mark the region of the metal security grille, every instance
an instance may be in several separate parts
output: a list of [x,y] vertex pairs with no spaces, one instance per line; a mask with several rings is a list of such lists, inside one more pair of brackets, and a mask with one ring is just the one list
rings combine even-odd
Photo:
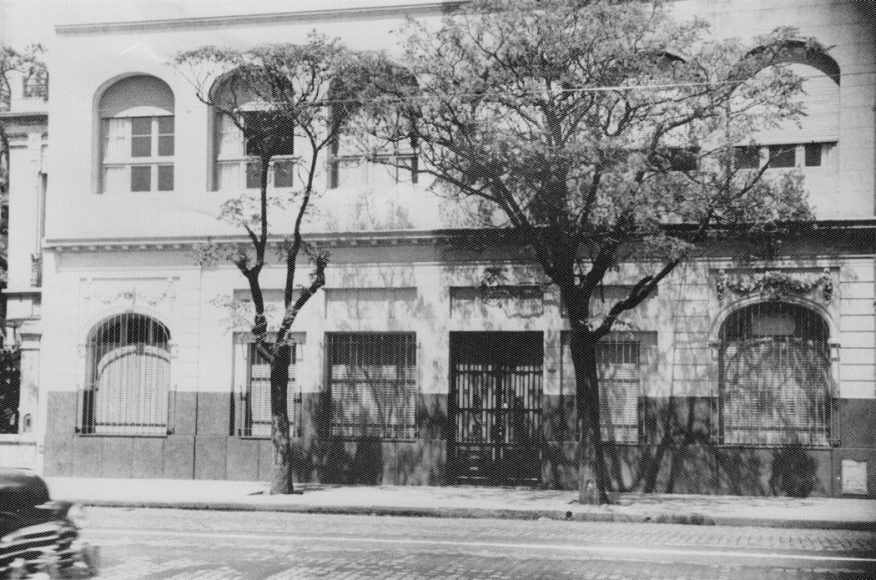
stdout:
[[171,407],[170,374],[170,337],[168,329],[158,321],[140,314],[126,313],[111,318],[98,325],[91,333],[86,346],[87,364],[86,388],[79,395],[80,432],[88,434],[137,435],[167,435]]
[[[268,438],[271,434],[270,362],[266,355],[256,347],[255,343],[246,343],[240,346],[245,349],[246,381],[244,388],[239,390],[239,413],[237,413],[237,435],[243,437]],[[287,388],[287,409],[291,432],[295,433],[294,426],[300,423],[300,410],[301,394],[297,385],[296,369],[302,349],[300,344],[293,344]]]
[[449,409],[451,420],[451,479],[458,483],[518,485],[538,483],[541,477],[542,366],[543,362],[543,338],[541,332],[453,332],[451,336],[451,387]]
[[[639,399],[642,392],[642,343],[653,343],[657,338],[651,333],[611,333],[596,344],[597,371],[599,382],[601,427],[603,440],[622,443],[636,443],[640,441],[641,428]],[[571,357],[569,332],[563,332],[562,337],[562,368],[563,392],[575,395],[577,389],[575,372]],[[580,435],[581,425],[579,420],[577,427],[576,440]]]
[[826,322],[817,314],[801,306],[779,302],[765,302],[740,309],[729,316],[720,330],[720,357],[719,428],[724,444],[777,445],[796,443],[811,446],[822,446],[830,444],[832,409],[829,332]]
[[353,438],[409,439],[416,436],[415,412],[416,404],[416,342],[414,333],[335,333],[327,335],[327,355],[329,386],[331,402],[331,436]]
[[603,439],[607,441],[634,443],[639,441],[639,408],[638,404],[641,387],[640,366],[640,342],[630,340],[612,339],[610,337],[598,343],[596,349],[597,369],[599,378],[601,427]]

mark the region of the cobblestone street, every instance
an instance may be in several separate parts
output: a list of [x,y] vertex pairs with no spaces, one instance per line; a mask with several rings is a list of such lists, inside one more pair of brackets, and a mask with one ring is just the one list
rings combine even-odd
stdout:
[[166,510],[93,508],[90,512],[92,539],[103,548],[103,578],[182,578],[213,579],[250,578],[490,578],[613,578],[873,578],[876,573],[876,535],[868,532],[648,524],[590,523],[553,521],[481,520]]

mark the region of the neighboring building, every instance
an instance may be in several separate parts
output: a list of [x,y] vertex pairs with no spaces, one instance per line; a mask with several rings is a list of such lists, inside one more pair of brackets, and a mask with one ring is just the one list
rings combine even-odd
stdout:
[[10,213],[8,237],[9,254],[6,284],[4,289],[5,315],[2,346],[0,351],[0,465],[33,468],[39,468],[38,440],[36,431],[39,395],[41,272],[44,209],[47,178],[45,155],[47,140],[47,79],[45,75],[26,76],[13,72],[8,75],[8,86],[0,87],[0,121],[8,143],[8,204]]
[[[268,479],[270,468],[266,367],[225,303],[247,297],[245,281],[231,264],[199,266],[191,249],[208,238],[245,241],[244,235],[214,219],[220,202],[250,186],[246,144],[237,131],[218,120],[168,62],[177,51],[213,43],[233,46],[301,40],[314,27],[356,49],[395,49],[391,34],[406,14],[437,19],[448,6],[440,2],[359,1],[292,10],[277,2],[274,12],[238,14],[225,2],[214,11],[156,9],[120,22],[83,21],[59,26],[49,55],[51,172],[42,249],[42,282],[31,275],[44,173],[35,171],[12,201],[14,237],[9,289],[19,319],[39,318],[29,335],[38,346],[43,470],[49,475],[149,478]],[[759,494],[772,492],[778,472],[804,454],[812,459],[817,494],[876,496],[876,261],[876,111],[876,50],[865,3],[850,0],[745,2],[676,2],[680,16],[697,14],[712,22],[715,36],[753,35],[789,24],[833,48],[793,65],[805,76],[810,115],[800,125],[757,136],[763,151],[740,151],[739,163],[761,164],[766,155],[804,172],[820,224],[818,232],[776,262],[742,266],[718,254],[681,267],[599,352],[614,478],[623,488],[681,492]],[[556,293],[517,250],[492,243],[475,252],[457,243],[465,222],[454,206],[428,192],[422,175],[395,174],[340,151],[326,164],[326,188],[307,234],[332,252],[326,286],[307,304],[293,328],[298,338],[290,389],[296,464],[300,480],[406,484],[500,483],[576,486],[576,420],[564,322]],[[512,272],[505,287],[482,289],[485,270],[498,264]],[[281,303],[282,271],[264,273],[270,303]],[[630,272],[619,272],[604,290],[609,301],[629,284]],[[273,168],[272,187],[289,187],[282,159]],[[39,162],[41,128],[29,138],[31,164]]]

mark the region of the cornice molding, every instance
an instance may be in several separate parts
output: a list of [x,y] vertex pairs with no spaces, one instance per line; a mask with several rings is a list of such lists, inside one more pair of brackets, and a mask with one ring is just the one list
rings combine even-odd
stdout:
[[424,3],[413,3],[383,6],[368,6],[349,8],[336,8],[275,12],[271,13],[177,18],[120,22],[87,23],[79,24],[57,25],[55,29],[58,35],[70,35],[104,33],[142,31],[158,29],[210,28],[253,25],[282,22],[310,22],[322,20],[355,19],[366,19],[397,15],[424,15],[450,13],[466,3],[465,0],[449,0]]
[[[187,251],[199,245],[211,242],[217,244],[252,244],[247,236],[224,236],[218,237],[134,239],[48,239],[42,244],[45,249],[60,252],[69,252],[86,253],[101,251],[152,251],[156,250]],[[378,232],[361,232],[326,234],[307,234],[303,236],[308,242],[327,247],[358,247],[412,245],[435,245],[454,237],[454,233],[447,231],[380,231]],[[284,241],[280,236],[268,240],[269,247],[281,247]]]

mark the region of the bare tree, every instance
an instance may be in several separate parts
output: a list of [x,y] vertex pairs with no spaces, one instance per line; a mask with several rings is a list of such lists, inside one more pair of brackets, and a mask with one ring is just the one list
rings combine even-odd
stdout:
[[[744,169],[736,160],[757,131],[797,117],[803,112],[795,99],[803,82],[780,64],[801,51],[822,50],[813,39],[799,40],[793,29],[779,29],[747,46],[736,40],[711,41],[704,21],[674,22],[661,2],[615,2],[607,0],[475,0],[434,26],[412,21],[407,25],[403,65],[418,81],[414,88],[399,84],[367,104],[371,133],[384,139],[415,138],[422,161],[420,171],[437,177],[436,188],[476,211],[477,225],[507,232],[507,242],[524,245],[558,291],[569,323],[580,432],[581,500],[608,503],[609,482],[601,426],[597,345],[629,311],[640,305],[679,264],[693,255],[699,243],[722,232],[748,239],[812,219],[798,178],[773,179],[765,172],[769,164]],[[633,262],[645,271],[602,315],[593,304],[609,273]],[[596,494],[585,493],[585,480],[595,480]]]
[[[241,195],[223,202],[219,217],[246,231],[249,242],[238,245],[209,245],[204,248],[204,258],[224,257],[231,260],[247,281],[254,308],[252,330],[256,347],[270,363],[271,437],[274,449],[271,494],[293,492],[293,470],[287,397],[289,367],[293,350],[289,331],[302,307],[324,284],[328,256],[325,251],[309,246],[302,236],[302,225],[318,191],[318,174],[326,151],[333,142],[348,110],[343,103],[357,103],[369,58],[341,47],[338,42],[313,34],[306,43],[271,45],[240,51],[209,46],[176,55],[175,64],[194,86],[198,98],[242,132],[251,161],[248,167],[258,175],[258,191],[255,196]],[[285,266],[282,316],[275,335],[270,336],[260,275],[268,262],[269,241],[279,233],[284,234],[280,259]],[[288,198],[275,196],[268,184],[272,163],[275,181],[280,170],[288,181],[294,172],[294,185]],[[313,263],[309,284],[296,286],[297,266],[304,253]],[[274,224],[269,217],[286,204],[293,209],[293,223]]]

